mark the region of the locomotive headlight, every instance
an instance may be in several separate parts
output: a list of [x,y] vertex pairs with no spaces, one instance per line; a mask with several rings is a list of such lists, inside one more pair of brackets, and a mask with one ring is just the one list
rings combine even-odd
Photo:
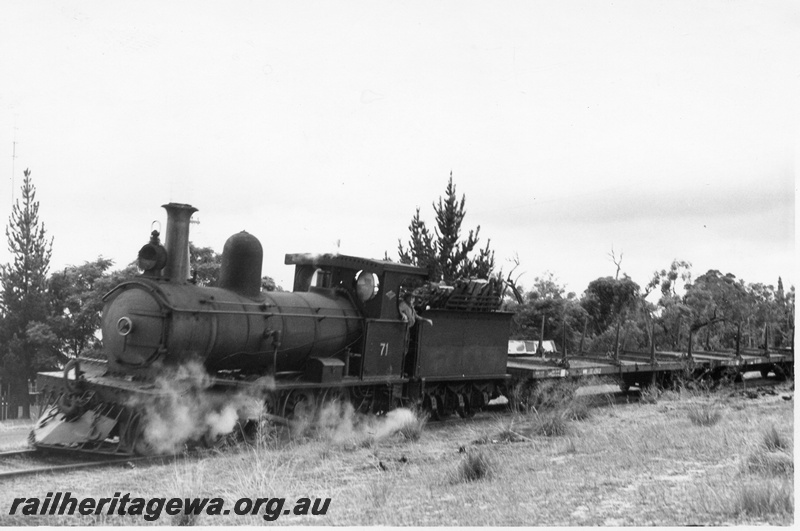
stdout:
[[122,317],[117,321],[116,326],[117,331],[122,337],[129,335],[133,330],[133,324],[132,320],[128,317]]
[[164,247],[159,244],[148,243],[141,248],[138,254],[137,264],[140,269],[146,272],[158,271],[163,268],[166,263],[167,257],[167,253]]
[[356,293],[361,301],[365,302],[373,298],[378,293],[379,287],[379,281],[377,275],[374,273],[365,271],[361,271],[357,274],[356,285]]

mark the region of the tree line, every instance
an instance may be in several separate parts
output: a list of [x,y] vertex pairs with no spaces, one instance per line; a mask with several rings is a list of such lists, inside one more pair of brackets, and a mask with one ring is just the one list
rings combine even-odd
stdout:
[[458,277],[497,278],[505,283],[508,294],[502,308],[514,313],[511,339],[554,340],[561,351],[582,352],[614,356],[625,350],[636,351],[668,350],[691,353],[692,349],[741,351],[745,349],[791,348],[794,341],[794,319],[795,287],[785,289],[779,276],[776,284],[748,283],[732,274],[710,270],[694,278],[691,263],[676,259],[663,269],[654,271],[646,284],[640,285],[622,271],[622,256],[611,251],[611,259],[616,267],[614,276],[603,276],[591,281],[582,294],[568,292],[551,271],[533,279],[531,289],[525,290],[513,276],[513,270],[505,276],[495,268],[494,254],[488,240],[485,247],[478,246],[480,225],[462,238],[461,227],[466,214],[464,194],[459,200],[451,174],[443,197],[433,204],[436,224],[432,231],[427,228],[417,208],[408,228],[410,236],[406,244],[398,242],[399,261],[428,269],[432,279],[450,282]]
[[[507,287],[503,309],[514,313],[511,339],[550,339],[569,353],[586,352],[615,355],[624,350],[671,350],[678,351],[759,348],[789,348],[793,345],[795,288],[785,289],[779,277],[776,286],[747,282],[712,269],[694,278],[690,262],[675,260],[666,268],[656,271],[643,287],[624,273],[620,278],[622,255],[611,254],[617,273],[592,280],[582,294],[568,292],[551,271],[535,278],[530,289],[525,290],[511,272],[497,270],[490,240],[480,247],[480,226],[462,235],[462,227],[466,214],[466,196],[458,197],[451,172],[443,197],[433,204],[435,225],[429,229],[418,208],[410,220],[408,242],[398,241],[398,261],[427,269],[431,280],[451,283],[460,278],[493,278]],[[114,270],[114,262],[103,257],[50,273],[53,243],[39,217],[39,205],[29,169],[25,170],[20,196],[14,206],[5,232],[12,261],[0,267],[0,393],[9,402],[12,419],[20,407],[25,417],[29,416],[28,387],[38,371],[59,369],[70,359],[78,356],[104,358],[98,332],[104,295],[115,285],[140,273],[134,263]],[[217,280],[222,257],[212,249],[190,245],[190,260],[196,284],[213,286]],[[264,290],[283,290],[269,277],[261,279]]]
[[512,337],[518,339],[554,339],[560,349],[571,353],[588,352],[616,356],[622,351],[670,351],[690,353],[694,350],[742,352],[746,349],[788,349],[793,347],[795,286],[786,291],[780,277],[776,286],[748,282],[712,269],[692,280],[690,263],[674,260],[669,267],[656,272],[643,288],[626,275],[621,278],[606,276],[592,281],[581,296],[566,291],[550,273],[535,279],[531,290],[527,291],[522,302],[509,302],[505,307],[514,313]]

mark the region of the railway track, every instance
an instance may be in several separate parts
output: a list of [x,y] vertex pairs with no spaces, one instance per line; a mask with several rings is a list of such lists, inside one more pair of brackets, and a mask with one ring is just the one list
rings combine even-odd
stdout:
[[120,457],[104,458],[102,456],[72,455],[65,452],[54,452],[30,449],[0,452],[0,481],[12,478],[33,475],[66,472],[109,466],[131,466],[136,463],[156,461],[169,462],[184,455]]
[[[206,450],[172,455],[115,457],[107,458],[93,454],[64,451],[22,449],[0,452],[0,480],[24,476],[67,472],[111,466],[132,466],[136,463],[158,462],[169,463],[180,457],[201,457],[210,453]],[[615,404],[641,401],[641,390],[622,391],[609,384],[582,387],[581,395],[588,400],[590,407],[600,407]],[[769,389],[786,382],[773,378],[765,378],[753,375],[739,382],[729,384],[717,389],[716,393],[737,394],[754,398],[759,394],[777,394]],[[488,406],[483,412],[490,414],[492,418],[509,410],[506,403]],[[462,421],[456,415],[435,422],[439,425]],[[480,421],[483,416],[479,414],[475,420]],[[789,397],[793,396],[793,390],[788,392]]]

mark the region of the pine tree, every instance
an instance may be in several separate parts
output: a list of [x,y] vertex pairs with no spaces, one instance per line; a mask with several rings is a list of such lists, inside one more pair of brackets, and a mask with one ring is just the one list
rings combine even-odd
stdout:
[[461,277],[488,278],[494,268],[494,252],[490,250],[488,240],[486,247],[478,250],[478,256],[470,257],[479,240],[480,225],[474,231],[470,230],[466,240],[461,241],[461,228],[465,215],[465,194],[459,202],[451,171],[444,198],[440,197],[438,203],[433,204],[436,220],[436,225],[433,235],[420,218],[420,209],[417,209],[409,227],[411,235],[407,249],[399,240],[398,247],[400,262],[427,268],[432,280],[450,282]]
[[433,238],[425,223],[420,217],[420,210],[418,206],[415,213],[408,228],[411,234],[407,251],[403,246],[402,242],[398,241],[398,248],[399,258],[401,263],[414,265],[428,269],[431,278],[441,278],[441,272],[437,270],[437,263]]
[[46,321],[48,316],[47,277],[52,250],[52,239],[48,242],[44,225],[39,219],[39,204],[35,199],[35,188],[31,180],[30,170],[26,169],[21,189],[22,195],[14,205],[6,230],[7,244],[12,257],[11,263],[0,266],[0,282],[3,286],[0,295],[0,375],[8,393],[12,416],[16,416],[17,407],[22,405],[25,417],[29,415],[28,380],[34,378],[36,371],[44,360],[37,359],[37,350],[27,337],[29,326]]

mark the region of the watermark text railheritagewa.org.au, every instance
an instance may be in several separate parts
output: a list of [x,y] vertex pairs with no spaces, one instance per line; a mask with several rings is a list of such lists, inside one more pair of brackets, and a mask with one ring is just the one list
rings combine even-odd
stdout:
[[286,498],[240,498],[231,506],[226,504],[222,498],[174,498],[155,497],[149,498],[133,497],[128,493],[122,494],[118,491],[111,498],[73,497],[70,492],[48,492],[44,498],[34,497],[16,497],[12,502],[8,514],[25,516],[46,515],[102,515],[139,516],[148,521],[158,520],[163,514],[171,516],[183,515],[192,516],[206,515],[213,516],[234,514],[239,516],[260,514],[267,521],[273,521],[284,515],[326,515],[331,501],[331,498],[300,498],[286,505]]

